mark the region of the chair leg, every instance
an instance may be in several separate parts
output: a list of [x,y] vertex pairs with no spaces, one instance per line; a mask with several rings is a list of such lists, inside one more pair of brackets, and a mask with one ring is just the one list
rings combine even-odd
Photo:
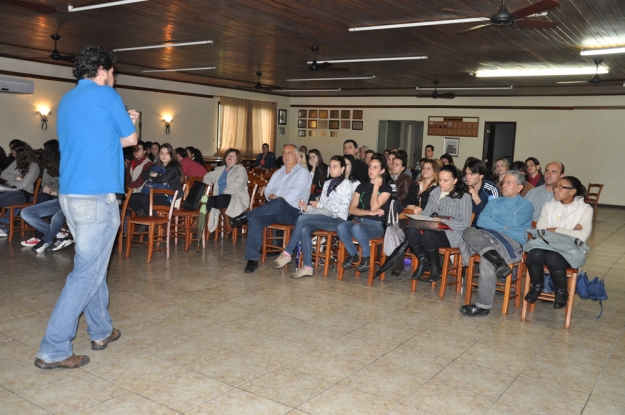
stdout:
[[131,244],[134,237],[134,227],[135,225],[129,221],[127,230],[126,245],[126,252],[125,257],[129,259],[131,248]]
[[[166,241],[166,256],[168,260],[170,257],[170,235],[171,225],[171,221],[167,223],[167,231],[165,235]],[[186,251],[188,250],[188,246],[185,250]]]
[[[512,283],[512,278],[513,280],[514,273],[509,275],[506,279],[506,283],[505,287],[504,294],[502,309],[502,313],[504,316],[507,315],[508,310]],[[514,272],[514,266],[512,265],[510,267]]]
[[524,262],[522,262],[518,265],[517,272],[517,278],[515,282],[515,307],[516,309],[520,308],[521,304],[522,286],[522,278],[525,271]]
[[523,302],[522,306],[522,310],[520,318],[521,321],[525,322],[528,309],[528,303],[525,299],[525,295],[529,292],[530,286],[530,278],[527,270],[526,268],[525,283],[525,287],[523,291],[523,297],[522,302]]
[[447,286],[449,259],[450,255],[449,252],[445,252],[442,266],[441,275],[439,294],[439,298],[442,300],[444,299],[445,293]]
[[261,262],[265,264],[266,258],[266,253],[267,255],[266,249],[268,232],[267,227],[263,228],[262,244],[261,253]]
[[368,286],[372,286],[373,285],[375,270],[375,263],[377,256],[377,244],[374,244],[376,243],[369,241],[370,247],[370,265],[368,273]]
[[126,222],[126,219],[125,216],[121,224],[121,226],[119,231],[118,242],[118,254],[121,255],[123,250],[123,234],[124,226]]
[[343,243],[339,241],[339,248],[337,257],[338,263],[337,268],[338,266],[338,279],[339,281],[343,281],[344,271],[342,264],[345,260],[345,254],[346,250],[344,245]]
[[148,245],[147,262],[148,263],[150,263],[152,258],[154,247],[154,240],[155,226],[153,223],[149,225]]
[[578,276],[577,272],[573,272],[570,277],[567,275],[568,280],[569,296],[568,302],[565,311],[565,319],[564,328],[568,330],[570,327],[572,318],[572,314],[574,306],[575,295],[576,289],[577,276]]
[[473,276],[474,272],[475,260],[471,257],[467,270],[467,281],[465,299],[465,305],[470,305],[471,303],[472,296],[473,290]]
[[[15,223],[14,225],[15,219],[15,210],[13,206],[11,206],[9,210],[9,234],[8,241],[12,243],[14,235],[15,229]],[[23,232],[22,235],[23,237]]]
[[455,271],[456,279],[456,294],[459,295],[461,294],[462,286],[462,265],[461,258],[460,254],[458,254],[454,256],[454,262],[453,266]]

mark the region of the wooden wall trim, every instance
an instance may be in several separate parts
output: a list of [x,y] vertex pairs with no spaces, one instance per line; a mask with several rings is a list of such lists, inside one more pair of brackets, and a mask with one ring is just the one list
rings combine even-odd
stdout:
[[[186,96],[202,98],[214,98],[213,95],[200,94],[176,91],[142,87],[119,84],[115,83],[115,88],[141,91]],[[27,78],[37,79],[60,82],[76,84],[76,79],[71,79],[24,73],[0,70],[0,74],[12,76],[17,76]]]
[[486,106],[474,105],[450,105],[446,106],[442,105],[293,105],[292,103],[291,108],[384,108],[394,108],[392,109],[402,108],[413,109],[411,108],[436,109],[484,109],[507,110],[558,110],[562,111],[583,110],[624,110],[625,106],[496,106],[490,105]]

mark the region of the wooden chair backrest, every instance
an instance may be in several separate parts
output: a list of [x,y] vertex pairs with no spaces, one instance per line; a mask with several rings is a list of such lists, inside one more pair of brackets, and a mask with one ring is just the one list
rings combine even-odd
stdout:
[[[600,195],[605,184],[601,184],[589,183],[587,190],[587,193],[585,198],[585,202],[591,204],[597,204],[599,200]],[[597,191],[593,191],[593,188],[597,189],[595,190]]]
[[[171,219],[172,214],[176,199],[177,199],[178,191],[167,189],[162,189],[150,188],[149,207],[149,216],[153,216],[154,211],[161,212],[169,212],[169,218]],[[154,196],[159,194],[172,196],[172,201],[171,206],[167,207],[160,205],[154,205]]]
[[121,217],[121,223],[123,224],[124,222],[129,203],[131,197],[134,189],[130,188],[128,188],[126,193],[125,195],[125,199],[122,205],[122,208],[120,213]]
[[41,187],[42,179],[40,178],[38,178],[35,183],[33,194],[33,205],[37,203],[37,198]]

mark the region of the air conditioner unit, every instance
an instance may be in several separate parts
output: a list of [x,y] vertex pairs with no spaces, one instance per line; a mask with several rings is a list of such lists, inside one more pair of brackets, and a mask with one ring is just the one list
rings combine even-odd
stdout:
[[5,92],[23,94],[34,94],[34,82],[30,80],[26,80],[9,78],[0,77],[0,92]]

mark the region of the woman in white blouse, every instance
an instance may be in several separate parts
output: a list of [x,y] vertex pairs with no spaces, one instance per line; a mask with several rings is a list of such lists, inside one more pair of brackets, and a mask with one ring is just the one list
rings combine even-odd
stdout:
[[[291,254],[301,240],[304,264],[298,271],[290,276],[294,278],[300,278],[313,275],[312,258],[312,247],[311,236],[313,232],[317,230],[336,231],[339,224],[347,219],[349,207],[353,193],[351,181],[344,178],[345,168],[345,159],[338,155],[332,157],[329,165],[330,179],[325,181],[319,202],[311,201],[309,206],[302,200],[300,200],[299,207],[302,212],[296,223],[289,242],[286,248],[274,262],[272,267],[276,269],[282,268],[292,261]],[[328,242],[328,250],[330,245]]]

